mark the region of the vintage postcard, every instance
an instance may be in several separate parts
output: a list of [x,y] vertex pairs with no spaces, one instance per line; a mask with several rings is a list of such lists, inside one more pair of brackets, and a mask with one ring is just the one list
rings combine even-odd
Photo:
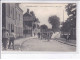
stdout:
[[29,2],[22,3],[2,2],[2,51],[23,51],[21,52],[26,51],[37,51],[41,52],[41,51],[58,52],[76,52],[76,46],[77,48],[76,41],[77,41],[76,38],[76,18],[77,4],[75,3],[27,3]]

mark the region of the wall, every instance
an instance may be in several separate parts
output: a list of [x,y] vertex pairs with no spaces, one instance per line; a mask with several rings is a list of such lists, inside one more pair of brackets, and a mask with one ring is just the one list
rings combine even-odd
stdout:
[[[2,25],[7,24],[5,26],[8,31],[9,29],[9,32],[10,34],[13,29],[15,34],[16,34],[16,39],[18,37],[22,37],[23,35],[23,11],[14,3],[6,3],[4,8],[3,6],[3,15],[5,15],[5,19],[3,17],[3,21],[4,20],[6,20],[2,22],[6,22]],[[4,12],[5,10],[5,14]],[[16,13],[17,11],[17,15]]]

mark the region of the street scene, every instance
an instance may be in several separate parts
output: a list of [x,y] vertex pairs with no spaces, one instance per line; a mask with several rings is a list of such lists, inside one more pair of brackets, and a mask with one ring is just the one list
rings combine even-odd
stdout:
[[50,3],[52,4],[48,3],[38,3],[40,4],[36,3],[2,3],[2,51],[44,51],[61,52],[76,52],[76,46],[77,48],[76,41],[77,43],[76,36],[76,3]]

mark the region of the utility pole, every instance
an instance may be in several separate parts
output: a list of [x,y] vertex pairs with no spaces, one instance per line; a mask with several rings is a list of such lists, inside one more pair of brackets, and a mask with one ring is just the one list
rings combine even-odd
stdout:
[[[63,26],[64,24],[64,8],[63,10]],[[63,31],[63,36],[64,34],[64,29]]]

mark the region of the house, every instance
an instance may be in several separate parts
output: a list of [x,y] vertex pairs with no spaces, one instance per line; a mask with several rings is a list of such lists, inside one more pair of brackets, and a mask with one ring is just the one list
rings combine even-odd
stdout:
[[24,32],[23,33],[25,37],[28,36],[35,36],[33,35],[37,34],[39,25],[39,21],[36,17],[33,11],[30,11],[28,8],[27,11],[23,16],[23,30]]
[[16,39],[18,37],[22,37],[23,35],[23,12],[21,8],[20,8],[18,3],[2,3],[2,27],[3,27],[9,31],[9,35],[12,31],[13,30],[16,36]]

